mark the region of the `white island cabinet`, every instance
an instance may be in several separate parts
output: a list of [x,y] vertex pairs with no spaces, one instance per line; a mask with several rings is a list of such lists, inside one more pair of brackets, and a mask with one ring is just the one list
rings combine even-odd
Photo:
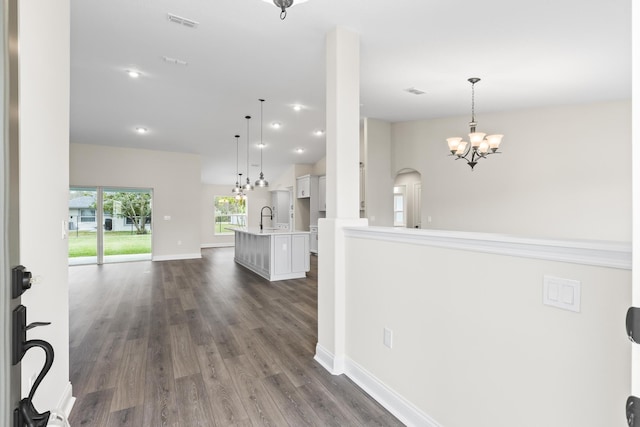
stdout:
[[235,261],[246,268],[271,281],[285,280],[306,277],[306,272],[310,271],[309,232],[281,230],[235,229]]

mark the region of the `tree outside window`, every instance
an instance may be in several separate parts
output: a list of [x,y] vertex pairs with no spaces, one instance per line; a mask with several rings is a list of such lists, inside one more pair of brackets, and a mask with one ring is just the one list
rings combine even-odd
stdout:
[[242,199],[237,201],[234,196],[215,196],[214,203],[214,217],[215,223],[214,234],[222,235],[234,233],[232,229],[246,227],[247,221],[247,201]]

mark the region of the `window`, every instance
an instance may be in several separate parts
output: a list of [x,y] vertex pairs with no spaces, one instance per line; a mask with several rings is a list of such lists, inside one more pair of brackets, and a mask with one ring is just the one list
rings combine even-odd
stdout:
[[[125,224],[128,225],[132,225],[134,224],[132,218],[130,217],[126,217],[125,220]],[[145,224],[151,224],[151,217],[149,216],[147,216],[145,222]],[[138,217],[134,217],[136,218],[136,222],[139,223]]]
[[242,199],[237,201],[233,196],[215,196],[214,205],[214,224],[215,222],[214,234],[222,235],[227,234],[232,234],[234,228],[246,227],[247,220],[247,201]]
[[80,212],[80,222],[96,222],[95,209],[81,209]]
[[394,226],[401,227],[406,227],[405,208],[405,186],[395,186],[394,189]]

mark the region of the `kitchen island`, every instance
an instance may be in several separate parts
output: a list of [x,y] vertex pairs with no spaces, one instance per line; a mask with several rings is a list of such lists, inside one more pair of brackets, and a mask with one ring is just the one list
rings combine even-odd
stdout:
[[306,277],[306,272],[310,271],[309,232],[272,229],[253,229],[235,229],[235,262],[245,267],[268,280],[273,281],[301,278]]

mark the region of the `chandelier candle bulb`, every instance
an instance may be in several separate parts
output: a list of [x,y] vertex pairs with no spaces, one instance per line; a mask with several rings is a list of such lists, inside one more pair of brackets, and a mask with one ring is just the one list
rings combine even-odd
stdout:
[[497,135],[491,135],[487,136],[487,140],[491,149],[495,152],[499,147],[500,144],[503,137],[503,135],[499,135],[495,134]]
[[462,138],[458,137],[454,137],[450,138],[447,138],[448,145],[451,152],[453,155],[457,150],[459,145],[462,140]]
[[478,148],[478,150],[481,154],[485,154],[488,153],[489,149],[489,144],[486,140],[481,142]]
[[479,147],[484,138],[486,134],[484,133],[479,132],[469,133],[469,138],[472,145],[472,147],[476,148]]

